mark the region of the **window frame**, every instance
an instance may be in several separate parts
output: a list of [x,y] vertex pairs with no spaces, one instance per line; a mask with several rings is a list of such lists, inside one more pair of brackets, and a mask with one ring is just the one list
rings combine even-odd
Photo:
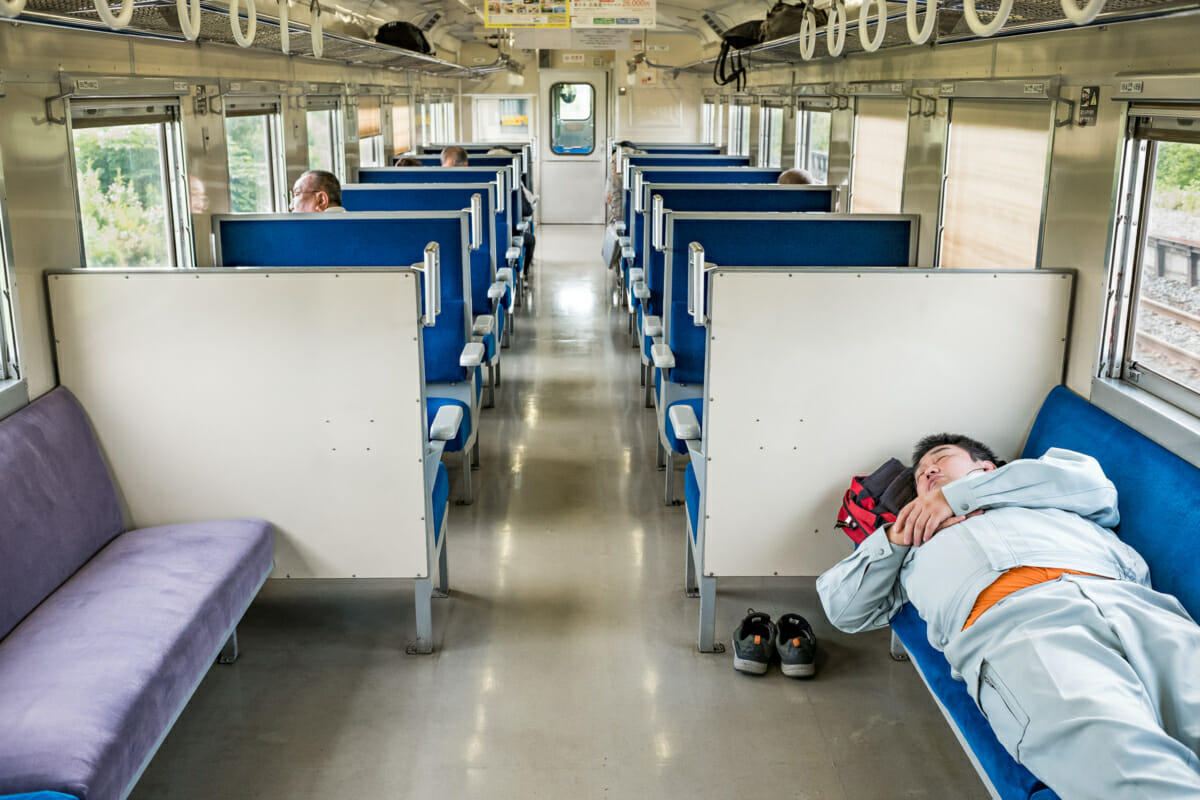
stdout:
[[[797,168],[805,169],[816,177],[820,177],[813,164],[813,124],[815,115],[822,114],[829,116],[830,138],[832,138],[832,119],[833,107],[831,102],[827,101],[819,105],[813,104],[809,101],[801,100],[798,104],[795,117],[795,140],[794,163]],[[824,179],[818,182],[828,182],[829,154],[828,149],[825,154]]]
[[333,112],[330,119],[331,139],[331,146],[333,158],[333,172],[341,182],[346,182],[346,151],[345,110],[347,103],[342,95],[312,95],[307,98],[305,109],[306,137],[306,159],[305,170],[313,169],[311,155],[308,151],[307,142],[307,131],[310,113]]
[[[73,187],[76,223],[82,267],[88,268],[79,187],[79,170],[76,160],[75,129],[105,128],[131,124],[158,124],[159,154],[162,160],[162,190],[170,235],[167,242],[171,267],[183,269],[196,267],[188,189],[188,174],[183,129],[182,103],[178,96],[129,96],[100,98],[86,97],[68,97],[64,101],[70,165],[74,183]],[[96,124],[79,125],[85,114],[94,120],[110,120],[110,125]]]
[[283,102],[280,96],[235,96],[226,97],[223,107],[223,117],[225,121],[227,174],[232,202],[233,180],[228,150],[228,122],[229,118],[267,117],[268,176],[273,207],[271,214],[289,211],[291,188],[287,180],[286,154],[283,136]]
[[[531,139],[536,126],[536,94],[471,94],[471,113],[472,141],[499,145]],[[481,122],[489,112],[485,112],[484,105],[492,101],[499,103],[506,101],[523,101],[527,107],[526,134],[502,135],[498,138],[488,136]]]
[[[785,110],[782,99],[772,101],[764,101],[759,107],[759,166],[765,168],[783,169],[783,150]],[[778,160],[773,159],[773,152],[778,144]],[[779,141],[775,142],[775,130],[777,126]]]
[[[1108,297],[1098,363],[1097,380],[1114,384],[1134,394],[1142,392],[1187,414],[1193,427],[1200,425],[1200,392],[1137,362],[1133,357],[1137,309],[1140,299],[1141,277],[1148,265],[1145,259],[1149,234],[1146,228],[1154,187],[1154,172],[1157,166],[1157,151],[1160,142],[1180,142],[1200,145],[1200,135],[1187,127],[1178,127],[1173,132],[1168,121],[1173,118],[1200,121],[1200,104],[1179,105],[1128,106],[1124,138],[1121,148],[1109,265]],[[1162,416],[1153,403],[1139,402],[1155,416]],[[1149,119],[1144,125],[1139,121]]]
[[744,156],[749,154],[750,146],[749,135],[751,106],[748,101],[741,103],[731,98],[729,105],[728,124],[728,144],[726,151],[729,155]]
[[22,379],[17,332],[17,309],[15,300],[11,228],[7,207],[7,197],[2,155],[0,155],[0,398],[0,416],[5,415],[8,405],[6,396],[12,385]]
[[[598,118],[597,109],[598,91],[596,86],[589,81],[583,80],[571,81],[563,80],[553,82],[549,88],[549,104],[548,113],[549,117],[550,151],[557,157],[565,158],[590,156],[596,151],[598,135],[597,126]],[[555,137],[555,123],[557,118],[557,103],[556,88],[565,85],[587,86],[589,90],[589,114],[585,117],[569,120],[573,122],[588,122],[591,126],[591,143],[589,149],[585,152],[566,150],[560,150],[561,145],[557,144]]]

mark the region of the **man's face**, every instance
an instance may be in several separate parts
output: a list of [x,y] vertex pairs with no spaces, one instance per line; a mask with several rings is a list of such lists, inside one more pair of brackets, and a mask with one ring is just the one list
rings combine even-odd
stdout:
[[972,458],[965,449],[956,445],[942,445],[929,450],[920,460],[915,468],[917,494],[922,497],[939,489],[948,484],[973,472],[994,470],[996,466],[990,461],[978,461]]
[[328,204],[328,195],[322,191],[315,191],[313,187],[314,181],[311,176],[302,176],[295,184],[292,191],[293,197],[291,207],[292,212],[321,212]]

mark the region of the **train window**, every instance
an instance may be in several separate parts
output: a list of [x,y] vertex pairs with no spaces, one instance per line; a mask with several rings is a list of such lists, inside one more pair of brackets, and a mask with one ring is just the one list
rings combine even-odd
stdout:
[[795,163],[797,167],[805,169],[811,173],[818,184],[826,184],[828,177],[829,147],[832,115],[830,111],[803,109],[796,113],[796,146]]
[[484,142],[511,142],[528,140],[530,136],[533,99],[529,97],[513,96],[475,96],[472,102],[472,115],[474,134],[473,141]]
[[232,211],[240,213],[285,211],[288,207],[280,106],[277,98],[249,98],[233,97],[225,100],[225,126]]
[[77,192],[85,266],[189,266],[193,263],[186,186],[178,100],[136,100],[71,102],[71,132],[77,179]]
[[715,142],[716,104],[706,100],[702,105],[702,132],[701,141],[711,143]]
[[384,152],[381,122],[381,105],[379,96],[360,96],[358,100],[357,114],[360,166],[367,167],[384,166]]
[[1036,268],[1038,261],[1051,110],[1046,102],[959,99],[951,102],[943,200],[939,266],[946,267]]
[[411,99],[406,96],[393,97],[391,115],[392,113],[392,127],[393,153],[397,155],[412,151],[412,108]]
[[765,105],[760,108],[760,132],[759,155],[760,166],[779,169],[782,165],[784,109],[776,106]]
[[859,98],[857,111],[851,186],[851,211],[858,213],[896,213],[901,211],[908,124],[908,111],[907,100],[900,98]]
[[595,143],[595,95],[592,85],[585,83],[554,83],[550,90],[551,112],[551,149],[557,155],[587,155],[594,151]]
[[727,153],[731,155],[749,155],[750,126],[751,120],[749,106],[735,102],[730,105],[729,112],[728,143]]
[[1130,109],[1130,129],[1124,157],[1121,195],[1124,207],[1118,211],[1118,228],[1114,250],[1113,295],[1121,299],[1119,317],[1110,321],[1106,339],[1109,343],[1107,376],[1120,378],[1194,414],[1200,415],[1200,184],[1200,108],[1138,109]]
[[309,97],[306,117],[308,148],[308,168],[325,170],[332,172],[340,178],[344,180],[345,168],[344,136],[340,99],[333,97]]

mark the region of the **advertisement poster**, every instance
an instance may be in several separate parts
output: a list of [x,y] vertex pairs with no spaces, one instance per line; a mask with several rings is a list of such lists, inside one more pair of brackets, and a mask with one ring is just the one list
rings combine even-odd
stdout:
[[571,28],[645,28],[654,27],[656,23],[656,0],[573,0],[571,11]]
[[566,28],[570,26],[570,0],[487,0],[485,26],[491,28]]

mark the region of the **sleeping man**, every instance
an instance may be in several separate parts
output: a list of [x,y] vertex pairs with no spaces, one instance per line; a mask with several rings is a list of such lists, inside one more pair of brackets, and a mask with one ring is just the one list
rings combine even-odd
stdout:
[[1002,464],[987,447],[964,436],[937,434],[918,443],[914,456],[917,498],[903,508],[892,526],[876,530],[849,556],[818,578],[817,588],[829,620],[843,632],[882,628],[910,600],[927,624],[930,643],[945,654],[956,678],[961,679],[1007,751],[1066,800],[1078,798],[1200,798],[1200,629],[1175,598],[1150,589],[1147,563],[1110,530],[1119,523],[1116,490],[1092,457],[1054,448],[1041,457]]

